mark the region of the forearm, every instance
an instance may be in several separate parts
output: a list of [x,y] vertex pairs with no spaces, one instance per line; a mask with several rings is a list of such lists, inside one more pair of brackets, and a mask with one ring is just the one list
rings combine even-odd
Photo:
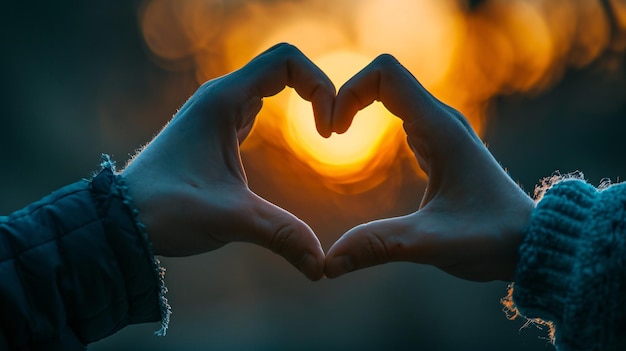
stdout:
[[122,181],[113,174],[110,168],[106,168],[91,181],[81,181],[65,187],[0,221],[0,276],[4,277],[0,285],[0,294],[4,306],[0,318],[0,325],[12,348],[37,348],[79,349],[86,344],[111,334],[129,324],[160,320],[158,277],[147,240],[138,229]]

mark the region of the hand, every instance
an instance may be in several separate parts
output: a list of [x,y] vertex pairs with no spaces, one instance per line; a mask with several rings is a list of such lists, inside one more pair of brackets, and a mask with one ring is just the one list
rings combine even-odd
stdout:
[[502,169],[460,113],[436,99],[392,56],[383,54],[352,78],[338,92],[333,113],[333,130],[342,133],[348,128],[356,112],[378,99],[388,110],[403,120],[409,143],[421,167],[429,177],[427,187],[417,211],[406,216],[375,221],[355,227],[343,235],[329,250],[326,257],[325,275],[332,278],[359,269],[392,261],[408,261],[433,265],[449,273],[464,279],[480,281],[513,279],[518,257],[518,248],[523,238],[523,231],[534,205],[533,200],[519,188]]
[[162,132],[142,151],[135,157],[123,172],[141,220],[146,226],[155,254],[170,256],[185,256],[211,251],[233,241],[251,242],[270,249],[285,258],[313,281],[323,276],[324,254],[318,239],[307,225],[290,213],[270,203],[253,193],[247,186],[247,180],[240,160],[239,145],[247,136],[262,105],[262,98],[276,94],[287,85],[293,87],[301,97],[312,102],[317,127],[321,135],[330,135],[332,108],[335,96],[335,89],[329,78],[296,48],[287,44],[280,44],[263,53],[239,70],[206,83],[188,100]]

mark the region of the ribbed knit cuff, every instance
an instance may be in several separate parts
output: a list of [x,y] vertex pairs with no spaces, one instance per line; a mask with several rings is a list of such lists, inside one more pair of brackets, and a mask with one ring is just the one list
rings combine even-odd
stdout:
[[595,188],[582,181],[576,180],[566,180],[557,184],[545,194],[532,214],[530,222],[526,232],[525,239],[520,248],[520,255],[515,282],[514,300],[521,313],[530,318],[539,318],[559,323],[565,307],[567,290],[569,285],[582,231],[596,196]]
[[623,323],[624,267],[626,248],[626,227],[624,223],[626,216],[626,190],[623,184],[613,186],[601,191],[579,179],[565,179],[557,182],[548,189],[538,203],[531,217],[524,241],[520,248],[520,260],[518,264],[513,295],[513,300],[520,313],[529,318],[537,318],[553,322],[556,329],[555,342],[560,350],[587,350],[595,348],[604,349],[613,342],[616,324]]

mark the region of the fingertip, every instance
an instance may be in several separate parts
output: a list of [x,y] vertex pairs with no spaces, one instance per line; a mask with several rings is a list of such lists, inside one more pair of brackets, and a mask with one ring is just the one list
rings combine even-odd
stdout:
[[333,124],[331,127],[331,131],[340,135],[346,132],[347,131],[352,120],[346,123],[339,118],[333,117]]
[[324,259],[323,254],[321,255],[308,252],[303,255],[300,263],[297,267],[306,277],[312,281],[317,281],[321,279],[324,275]]
[[344,85],[339,91],[335,100],[332,113],[332,121],[331,130],[339,134],[345,133],[349,128],[353,121],[354,117],[358,111],[367,106],[355,101],[355,96],[352,92],[351,88],[348,88]]
[[345,126],[340,126],[337,128],[333,130],[336,134],[340,135],[346,133],[349,128],[349,126],[347,126],[343,125]]
[[333,115],[332,120],[331,131],[332,131],[338,134],[342,134],[346,132],[352,123],[352,119],[354,118],[354,114],[347,113],[343,110],[345,110],[340,101],[337,105],[341,105],[333,107]]
[[294,248],[294,253],[300,251],[302,253],[298,261],[293,261],[295,267],[307,277],[310,281],[317,281],[321,279],[324,273],[325,259],[325,254],[317,236],[310,226],[302,220],[295,218],[300,227],[297,231],[298,243]]
[[326,129],[318,125],[317,128],[317,132],[318,130],[319,135],[327,139],[328,138],[331,136],[333,131],[331,130]]
[[286,252],[283,252],[282,255],[289,261],[302,273],[311,281],[317,281],[321,279],[324,273],[325,261],[325,255],[318,238],[309,226],[305,222],[300,222],[302,227],[297,236],[296,242],[300,242],[293,247],[293,254],[296,254],[298,251],[302,253],[298,259]]
[[260,245],[267,248],[286,259],[289,263],[301,272],[308,278],[313,281],[321,279],[324,272],[325,255],[318,238],[310,227],[304,222],[292,214],[252,193],[256,204],[254,212],[255,224],[255,229],[252,236],[244,239]]
[[343,234],[328,250],[325,256],[325,261],[324,274],[327,278],[332,279],[336,278],[354,270],[356,265],[353,259],[349,257],[351,251],[354,247],[350,243],[351,233],[354,233],[354,227],[353,229]]
[[392,219],[380,220],[359,225],[351,229],[342,236],[329,250],[326,256],[325,274],[330,278],[335,278],[350,272],[390,262],[405,259],[404,253],[406,244],[395,235],[390,233],[401,233],[398,218]]
[[333,113],[335,94],[334,86],[330,86],[325,88],[327,89],[318,88],[312,98],[313,111],[315,119],[317,132],[326,139],[332,135]]
[[356,267],[354,262],[351,257],[347,256],[338,256],[327,260],[326,265],[324,271],[325,276],[331,279],[336,278],[340,276],[355,270]]

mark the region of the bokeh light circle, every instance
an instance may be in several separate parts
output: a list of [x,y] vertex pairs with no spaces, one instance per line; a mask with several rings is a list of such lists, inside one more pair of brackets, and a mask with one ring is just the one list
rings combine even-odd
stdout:
[[[356,114],[352,124],[347,132],[343,134],[334,134],[329,138],[325,138],[319,135],[316,129],[312,109],[310,102],[303,100],[295,91],[290,94],[286,118],[287,128],[286,142],[297,156],[319,173],[342,183],[350,183],[365,179],[379,165],[388,164],[396,155],[398,142],[397,133],[401,128],[401,121],[390,113],[381,103],[376,102]],[[329,77],[338,89],[346,81],[371,61],[367,56],[352,51],[337,51],[322,56],[313,60]]]

